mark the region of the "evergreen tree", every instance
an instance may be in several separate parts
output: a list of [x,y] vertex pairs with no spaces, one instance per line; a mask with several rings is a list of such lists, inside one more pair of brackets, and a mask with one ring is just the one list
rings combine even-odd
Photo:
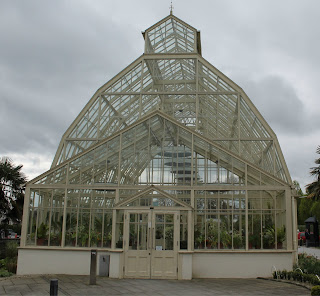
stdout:
[[[317,179],[313,182],[307,185],[306,186],[306,190],[308,194],[308,198],[312,198],[314,200],[320,200],[320,158],[319,158],[315,160],[315,163],[319,166],[315,167],[312,167],[310,173],[310,174],[316,178]],[[319,154],[320,154],[320,146],[318,146],[316,153]]]
[[6,157],[2,157],[0,160],[0,221],[3,223],[7,223],[10,221],[14,223],[20,223],[22,218],[25,185],[26,181],[26,177],[24,175],[21,171],[22,165],[15,166],[12,161],[12,160]]

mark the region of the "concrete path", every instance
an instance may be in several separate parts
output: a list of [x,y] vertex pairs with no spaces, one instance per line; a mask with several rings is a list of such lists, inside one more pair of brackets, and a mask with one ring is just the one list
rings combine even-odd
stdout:
[[43,276],[16,276],[8,278],[0,278],[0,295],[49,295],[50,287],[50,279],[58,279],[59,291],[57,296],[84,295],[144,295],[168,295],[172,296],[179,295],[188,296],[195,295],[199,296],[216,295],[246,295],[310,295],[310,291],[305,288],[291,284],[259,279],[194,279],[190,281],[166,280],[150,280],[124,279],[120,280],[105,278],[97,278],[97,285],[92,286],[88,285],[89,280],[89,276],[71,276],[67,275]]
[[311,255],[319,259],[320,259],[320,250],[319,248],[315,248],[302,246],[300,247],[298,247],[298,251],[299,255],[301,253],[306,253],[307,255]]

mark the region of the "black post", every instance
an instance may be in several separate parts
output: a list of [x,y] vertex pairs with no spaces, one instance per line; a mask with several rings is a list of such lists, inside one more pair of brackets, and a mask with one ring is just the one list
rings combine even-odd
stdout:
[[57,296],[58,294],[58,279],[54,279],[50,280],[50,296]]
[[95,250],[91,250],[91,254],[90,271],[90,280],[89,284],[92,285],[96,285],[96,265],[97,255],[97,251]]

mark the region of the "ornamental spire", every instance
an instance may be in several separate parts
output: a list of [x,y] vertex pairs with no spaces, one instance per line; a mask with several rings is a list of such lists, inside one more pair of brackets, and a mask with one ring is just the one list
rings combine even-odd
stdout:
[[174,14],[173,13],[173,8],[174,8],[172,4],[172,0],[171,0],[171,4],[169,8],[170,8],[170,15]]

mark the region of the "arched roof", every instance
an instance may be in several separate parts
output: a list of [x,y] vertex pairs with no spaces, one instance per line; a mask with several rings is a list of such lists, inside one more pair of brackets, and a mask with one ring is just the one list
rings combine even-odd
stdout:
[[245,161],[286,182],[291,183],[290,176],[276,136],[268,124],[242,89],[202,57],[199,51],[201,47],[199,32],[173,15],[169,16],[147,29],[144,34],[146,44],[145,53],[99,89],[80,113],[63,136],[52,164],[52,168],[68,160],[116,133],[128,127],[152,112],[159,110],[174,120],[234,154],[238,155]]

